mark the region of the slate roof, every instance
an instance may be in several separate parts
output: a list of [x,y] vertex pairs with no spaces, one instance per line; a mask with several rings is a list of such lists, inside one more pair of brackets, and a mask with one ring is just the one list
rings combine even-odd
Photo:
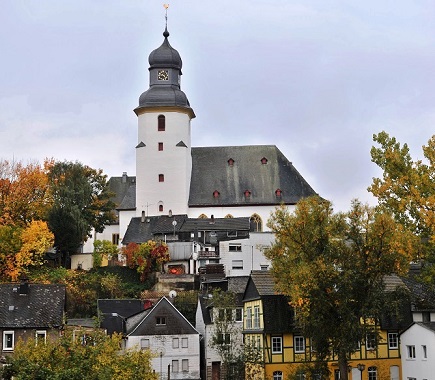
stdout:
[[117,177],[111,177],[108,182],[110,191],[115,194],[112,200],[115,204],[117,210],[127,210],[135,208],[136,178],[135,176],[129,176],[124,172],[123,176]]
[[[163,335],[200,334],[193,326],[175,307],[166,297],[162,297],[153,308],[128,318],[126,322],[126,327],[127,335],[139,336],[148,335]],[[163,326],[157,326],[154,317],[161,316],[166,317],[166,324]]]
[[53,328],[62,326],[64,322],[65,294],[65,286],[56,284],[35,284],[31,283],[27,284],[28,288],[27,294],[20,294],[20,284],[0,284],[0,328]]
[[174,215],[170,217],[166,215],[156,216],[149,216],[143,222],[141,217],[132,218],[122,241],[124,245],[132,242],[139,243],[145,242],[153,238],[155,235],[170,234],[174,233],[174,225],[172,224],[174,220],[177,222],[175,229],[176,234],[180,232],[209,231],[244,231],[249,232],[250,228],[249,217],[231,218],[212,218],[205,219],[189,218],[184,214],[180,215]]
[[106,329],[109,335],[115,332],[124,332],[125,322],[127,318],[144,310],[144,303],[138,299],[98,299],[97,304],[98,314],[101,315],[101,320],[100,327]]
[[[192,148],[192,174],[190,188],[189,207],[261,205],[295,204],[302,198],[317,194],[275,145],[254,145],[252,146],[201,147]],[[244,194],[246,190],[252,192],[247,200]],[[275,194],[279,188],[282,192],[281,197]],[[219,193],[218,197],[212,196],[216,189]],[[232,166],[228,163],[229,159],[235,160]],[[262,160],[268,162],[262,164]]]

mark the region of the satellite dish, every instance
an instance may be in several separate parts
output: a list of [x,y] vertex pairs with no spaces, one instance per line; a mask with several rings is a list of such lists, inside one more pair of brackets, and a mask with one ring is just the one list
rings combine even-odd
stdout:
[[176,297],[177,296],[177,292],[175,290],[171,290],[169,293],[169,296],[171,299]]

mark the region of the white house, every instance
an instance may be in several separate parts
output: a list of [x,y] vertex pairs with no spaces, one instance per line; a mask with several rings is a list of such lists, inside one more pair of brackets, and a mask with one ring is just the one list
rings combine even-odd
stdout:
[[408,380],[429,380],[434,378],[435,372],[435,322],[416,322],[400,334],[400,349],[402,361],[402,378]]
[[126,331],[125,348],[137,348],[151,350],[155,356],[152,360],[152,367],[156,373],[160,373],[160,378],[168,379],[168,371],[171,379],[178,380],[184,379],[195,380],[200,380],[200,334],[192,325],[174,306],[166,297],[162,297],[152,308],[140,312],[125,319],[125,327]]

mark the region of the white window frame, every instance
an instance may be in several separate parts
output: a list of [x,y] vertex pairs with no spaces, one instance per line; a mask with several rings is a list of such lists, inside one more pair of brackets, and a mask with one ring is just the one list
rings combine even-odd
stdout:
[[172,360],[172,371],[170,372],[177,373],[179,372],[179,361],[177,360]]
[[260,327],[260,308],[257,304],[255,307],[254,305],[254,311],[253,324],[253,328],[255,329],[259,329]]
[[182,372],[188,372],[189,370],[189,359],[182,359]]
[[242,248],[241,243],[229,243],[229,247],[228,248],[229,252],[242,252]]
[[375,350],[377,346],[376,334],[374,333],[368,333],[366,336],[366,350]]
[[156,319],[156,325],[158,326],[162,326],[166,325],[166,317],[164,316],[157,316]]
[[172,343],[172,348],[177,349],[179,348],[179,338],[173,338]]
[[[12,330],[8,330],[10,331],[3,331],[3,351],[12,351],[14,350],[15,340],[15,332]],[[11,335],[11,344],[9,347],[7,344],[7,338],[5,338],[9,335]]]
[[143,337],[140,341],[140,346],[141,350],[149,349],[150,347],[150,339],[144,338]]
[[416,356],[415,345],[408,345],[406,346],[407,352],[407,359],[410,360],[415,360],[416,358]]
[[283,380],[283,375],[282,371],[274,371],[273,374],[273,380]]
[[368,367],[368,380],[377,380],[378,378],[378,374],[377,367],[375,366],[372,366]]
[[181,337],[181,347],[184,348],[188,348],[188,339],[187,337],[183,337],[182,339]]
[[398,337],[398,333],[388,333],[388,348],[391,349],[397,349],[399,348]]
[[272,354],[277,354],[282,353],[282,337],[280,336],[272,336],[271,339],[271,346]]
[[423,345],[421,346],[422,350],[422,358],[423,360],[427,360],[427,346],[425,345]]
[[304,353],[305,351],[305,340],[304,336],[303,336],[298,335],[294,336],[294,352],[297,353]]
[[252,329],[252,307],[247,307],[246,312],[246,329]]
[[236,308],[235,313],[235,322],[242,322],[243,320],[243,309],[241,308]]
[[232,260],[232,270],[243,270],[243,260],[242,260],[236,259],[238,260]]
[[41,339],[44,341],[41,343],[45,344],[46,342],[47,335],[47,331],[45,330],[37,330],[35,333],[35,341],[37,345],[39,343],[39,339]]

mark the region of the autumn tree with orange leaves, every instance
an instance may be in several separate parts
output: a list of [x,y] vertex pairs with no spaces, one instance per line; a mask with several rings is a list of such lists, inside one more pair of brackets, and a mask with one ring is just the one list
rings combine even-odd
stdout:
[[53,164],[53,160],[46,160],[43,165],[34,162],[26,165],[20,162],[13,162],[5,160],[0,160],[0,225],[11,225],[24,227],[33,220],[45,220],[47,212],[52,203],[50,195],[47,173]]
[[148,273],[154,270],[163,271],[163,264],[169,261],[170,257],[168,247],[164,242],[150,240],[142,244],[130,243],[125,247],[123,248],[122,252],[126,259],[127,265],[131,268],[136,268],[137,272],[141,275],[141,281],[145,280]]
[[395,292],[386,293],[384,281],[386,275],[406,273],[416,244],[414,234],[395,221],[390,214],[354,201],[348,213],[334,213],[330,202],[315,196],[299,201],[293,213],[284,205],[275,211],[268,223],[275,236],[275,243],[266,251],[266,255],[272,262],[271,272],[274,277],[277,291],[288,296],[295,311],[296,322],[305,337],[312,337],[312,344],[318,359],[315,370],[321,373],[327,372],[326,361],[337,354],[341,380],[348,380],[348,360],[368,332],[376,334],[376,322],[386,313],[395,316],[392,306],[397,304],[404,294],[394,299]]

